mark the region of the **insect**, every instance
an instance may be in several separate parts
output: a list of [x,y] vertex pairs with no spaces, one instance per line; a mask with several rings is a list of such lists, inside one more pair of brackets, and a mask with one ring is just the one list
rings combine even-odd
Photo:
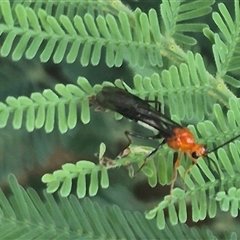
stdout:
[[[136,133],[125,131],[125,134],[129,140],[129,144],[132,142],[129,136],[141,138],[154,139],[163,139],[159,145],[145,158],[143,164],[139,170],[143,167],[149,158],[151,156],[155,153],[165,144],[174,150],[178,151],[178,157],[174,164],[174,170],[170,190],[170,195],[172,191],[177,177],[177,170],[181,163],[181,158],[184,153],[192,160],[192,164],[189,168],[185,170],[185,175],[197,162],[198,158],[202,157],[206,157],[211,160],[208,156],[208,154],[215,151],[239,137],[239,135],[231,139],[223,144],[212,150],[208,151],[204,145],[196,142],[194,136],[189,129],[175,122],[159,111],[160,103],[161,102],[144,100],[134,95],[123,89],[112,86],[105,86],[96,96],[96,101],[99,106],[119,113],[125,117],[143,125],[150,127],[158,131],[157,135],[151,136],[143,136]],[[157,109],[153,107],[150,103],[154,103],[157,105]]]

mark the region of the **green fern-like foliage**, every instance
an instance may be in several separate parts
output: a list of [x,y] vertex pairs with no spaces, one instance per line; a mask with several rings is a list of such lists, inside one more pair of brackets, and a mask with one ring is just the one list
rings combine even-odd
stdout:
[[221,34],[212,32],[208,29],[205,29],[206,36],[210,38],[212,37],[214,41],[213,51],[217,69],[217,74],[219,78],[223,77],[226,82],[238,86],[238,81],[232,76],[228,74],[235,71],[240,68],[237,63],[239,59],[239,42],[236,38],[239,34],[239,29],[238,24],[239,12],[238,3],[239,2],[235,1],[235,15],[233,19],[230,13],[224,4],[218,4],[219,12],[213,13],[213,19],[215,23],[221,32]]
[[[6,39],[1,49],[1,54],[6,57],[12,50],[12,56],[14,60],[18,60],[25,54],[28,59],[32,59],[40,51],[40,59],[44,62],[48,61],[52,56],[54,62],[59,63],[65,58],[67,62],[72,63],[77,59],[80,48],[82,52],[80,60],[81,64],[86,67],[90,62],[94,65],[98,65],[103,47],[106,49],[106,62],[108,66],[120,66],[125,58],[133,65],[137,64],[144,67],[144,57],[148,55],[149,63],[153,66],[162,66],[162,56],[161,52],[167,55],[178,54],[180,50],[179,48],[175,49],[176,45],[169,43],[166,38],[176,34],[181,41],[190,44],[196,43],[193,38],[185,37],[184,31],[199,31],[207,25],[201,24],[178,24],[179,22],[205,15],[211,10],[212,1],[207,2],[204,7],[197,2],[200,8],[195,12],[196,5],[187,3],[180,6],[180,2],[172,3],[165,1],[161,9],[165,16],[164,21],[167,33],[164,37],[160,30],[156,11],[150,10],[148,14],[142,12],[138,9],[134,12],[129,11],[120,1],[115,1],[107,4],[103,2],[93,1],[80,1],[72,4],[71,12],[65,15],[69,4],[60,2],[55,12],[52,8],[52,3],[43,1],[44,9],[40,7],[40,3],[35,3],[32,7],[27,3],[13,5],[13,12],[9,1],[4,1],[1,3],[2,17],[4,24],[2,32],[7,34]],[[78,9],[84,6],[88,6],[88,12],[83,16],[77,14],[73,15],[74,12],[78,13]],[[91,11],[102,9],[96,18]],[[16,46],[12,44],[16,37],[21,37]],[[43,49],[40,47],[45,39],[47,41]],[[115,14],[115,16],[108,13],[111,9]],[[178,16],[177,20],[172,23],[172,19]]]
[[[52,195],[44,193],[42,200],[34,189],[30,189],[24,190],[17,182],[16,178],[10,174],[9,183],[11,187],[12,194],[8,197],[0,190],[1,222],[1,230],[0,237],[3,239],[13,239],[17,238],[28,239],[60,239],[64,238],[71,239],[98,239],[102,238],[107,239],[160,239],[179,239],[177,232],[183,232],[184,236],[190,239],[198,239],[198,237],[212,239],[217,237],[210,231],[206,232],[202,229],[193,228],[191,232],[185,224],[174,227],[169,224],[165,230],[161,231],[155,226],[153,222],[146,219],[143,214],[136,212],[122,211],[118,206],[106,206],[103,208],[97,203],[92,202],[88,197],[83,201],[79,201],[76,197],[72,195],[67,198],[59,198],[57,202]],[[227,233],[226,237],[234,236],[234,234]]]
[[[148,77],[143,78],[139,75],[136,75],[133,80],[136,90],[132,90],[133,94],[138,95],[143,98],[156,99],[164,105],[166,101],[172,115],[176,115],[180,120],[187,119],[191,119],[195,116],[197,120],[202,120],[206,114],[212,114],[212,105],[218,100],[216,95],[218,92],[214,83],[209,80],[203,61],[200,55],[193,56],[190,51],[187,56],[188,64],[182,63],[179,68],[173,66],[168,70],[164,70],[160,76],[156,73]],[[79,101],[81,101],[81,119],[83,123],[88,123],[90,119],[89,98],[97,93],[101,89],[98,85],[93,87],[89,83],[87,79],[81,77],[77,80],[78,86],[70,84],[65,86],[62,84],[57,84],[54,91],[47,89],[42,93],[32,93],[30,98],[23,96],[17,98],[9,97],[5,100],[7,104],[1,103],[0,127],[5,127],[11,114],[13,113],[12,124],[15,129],[19,129],[22,125],[24,121],[27,130],[32,131],[36,128],[44,127],[47,132],[51,132],[54,127],[55,117],[57,117],[59,130],[64,133],[69,129],[74,128],[76,124],[78,111],[77,106]],[[123,83],[116,79],[116,85],[121,87]],[[220,96],[220,100],[225,102],[223,104],[230,105],[224,101],[225,97]],[[186,101],[190,102],[188,108],[184,107]],[[204,102],[204,104],[199,106],[199,102]],[[113,84],[107,82],[103,85]],[[68,111],[65,109],[68,105]]]
[[[127,154],[120,155],[115,159],[110,159],[105,152],[105,145],[101,144],[97,164],[85,159],[76,162],[63,164],[61,169],[44,175],[41,180],[48,185],[43,201],[33,189],[23,190],[12,176],[8,179],[14,195],[8,198],[0,191],[0,203],[2,224],[0,234],[3,238],[26,238],[33,239],[40,236],[46,239],[64,238],[77,239],[95,238],[128,239],[176,239],[183,238],[194,239],[215,238],[210,229],[189,229],[185,224],[190,217],[194,222],[216,217],[218,207],[223,211],[227,211],[234,217],[238,216],[239,204],[240,141],[237,139],[216,151],[210,152],[225,142],[240,135],[240,113],[238,93],[239,83],[239,1],[233,1],[234,16],[223,3],[218,4],[214,1],[177,1],[163,0],[159,7],[145,12],[139,8],[132,10],[120,1],[35,1],[12,1],[0,0],[0,53],[3,58],[11,57],[13,61],[19,61],[25,58],[32,61],[39,60],[43,63],[50,61],[54,63],[78,64],[84,67],[97,66],[103,60],[108,68],[119,67],[126,63],[133,72],[132,82],[122,79],[108,79],[97,84],[86,77],[81,76],[70,84],[56,83],[53,88],[46,88],[42,91],[32,91],[29,95],[9,96],[0,103],[0,128],[7,129],[10,125],[16,130],[26,129],[29,133],[43,128],[47,134],[57,129],[62,134],[73,131],[79,122],[86,124],[95,119],[93,97],[105,86],[109,85],[127,89],[131,93],[143,99],[156,100],[161,103],[161,111],[193,132],[197,142],[205,144],[211,158],[199,159],[197,164],[185,175],[185,171],[192,162],[187,158],[183,158],[177,173],[184,183],[186,189],[175,187],[171,196],[167,195],[154,207],[147,209],[146,219],[139,213],[124,212],[119,207],[103,208],[87,199],[82,202],[78,198],[98,196],[99,190],[111,186],[111,170],[118,171],[122,167],[129,169],[129,181],[137,181],[131,178],[134,170],[139,168],[152,148],[148,146],[130,145]],[[150,186],[168,185],[172,182],[173,166],[173,150],[164,145],[147,163],[141,171]],[[204,35],[212,46],[214,63],[207,64],[201,53],[195,53],[192,46],[200,43],[196,33]],[[209,15],[216,4],[218,9],[211,16],[218,30],[211,30],[206,23],[202,23],[198,18]],[[51,194],[58,191],[60,195],[56,202]],[[236,239],[236,233],[229,233],[225,238]],[[188,203],[192,206],[191,217],[187,213]],[[155,221],[162,232],[154,227]],[[119,115],[115,113],[115,119],[121,119]],[[212,68],[216,68],[216,73],[212,74]]]
[[[87,97],[95,93],[85,78],[79,78],[78,82],[86,92],[76,85],[69,84],[67,85],[59,84],[55,86],[55,92],[47,88],[43,93],[32,93],[30,98],[23,96],[16,98],[11,96],[6,99],[7,104],[1,103],[1,127],[5,127],[11,114],[13,114],[12,123],[14,129],[20,129],[24,121],[27,130],[30,131],[44,127],[46,132],[51,132],[54,127],[55,118],[57,115],[59,131],[63,133],[70,129],[74,128],[76,125],[78,110],[78,102],[81,102],[81,118],[82,122],[87,123],[89,122],[89,102]],[[66,104],[68,107],[68,113],[66,110]],[[87,91],[88,95],[85,95]]]

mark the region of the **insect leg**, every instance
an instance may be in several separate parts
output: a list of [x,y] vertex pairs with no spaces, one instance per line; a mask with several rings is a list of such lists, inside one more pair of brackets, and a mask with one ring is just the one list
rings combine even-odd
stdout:
[[[161,137],[160,133],[156,135],[152,136],[145,136],[135,133],[127,131],[125,131],[125,134],[127,138],[129,141],[129,143],[127,147],[131,144],[132,141],[131,140],[130,136],[143,139],[149,139],[154,140],[152,139],[157,139],[161,138]],[[158,147],[153,150],[153,151],[149,153],[147,157],[145,158],[143,163],[136,172],[136,174],[144,167],[146,163],[152,155],[154,155],[162,146],[163,145],[166,143],[165,138],[158,146]]]
[[130,136],[138,138],[147,139],[153,139],[150,137],[151,138],[143,136],[139,134],[127,131],[124,132],[126,137],[128,141],[126,145],[122,150],[118,156],[118,158],[122,158],[124,156],[129,155],[124,152],[127,152],[128,154],[128,148],[132,142],[131,138],[130,137]]
[[160,112],[161,112],[161,103],[157,100],[144,100],[148,103],[153,103],[156,105],[154,106],[157,111]]
[[[125,130],[125,135],[128,141],[128,142],[121,152],[122,153],[126,150],[124,149],[127,149],[132,142],[131,137],[130,139],[130,135],[132,137],[144,139],[156,139],[160,138],[159,135],[160,134],[153,136],[144,136],[137,133],[126,131]],[[118,156],[122,156],[122,154],[118,154],[120,155]]]
[[[125,135],[128,141],[126,145],[122,150],[118,156],[118,158],[122,158],[124,156],[128,155],[129,151],[128,150],[129,145],[133,142],[132,141],[130,137],[134,137],[144,139],[151,139],[149,140],[157,139],[161,138],[160,134],[159,134],[152,136],[144,136],[133,132],[125,131]],[[146,157],[148,158],[157,151],[160,147],[160,146],[158,147]]]
[[[151,100],[145,99],[144,101],[148,103],[154,103],[155,105],[155,109],[160,112],[161,112],[161,101],[160,103],[157,99],[157,96],[155,96],[155,100]],[[122,80],[122,85],[127,92],[130,92],[128,90],[129,86],[124,82]]]
[[[192,165],[189,166],[185,171],[183,177],[184,180],[185,178],[186,174],[197,164],[197,159],[191,158],[192,162],[193,162]],[[184,181],[184,182],[185,182],[186,181]]]
[[157,148],[156,148],[151,152],[150,153],[145,159],[147,160],[159,150],[166,142],[165,138],[158,146]]
[[177,170],[181,163],[181,159],[183,152],[180,151],[178,155],[178,157],[175,163],[174,164],[174,171],[171,183],[170,191],[170,195],[172,195],[172,191],[174,186],[174,184],[177,178]]
[[167,142],[164,140],[157,146],[159,147],[156,147],[153,151],[149,153],[147,157],[145,158],[143,163],[139,168],[136,173],[137,174],[145,165],[152,155],[153,155]]

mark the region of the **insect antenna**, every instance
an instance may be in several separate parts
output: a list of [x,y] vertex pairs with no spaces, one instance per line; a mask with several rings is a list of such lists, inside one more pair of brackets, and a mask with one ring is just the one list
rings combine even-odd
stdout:
[[224,146],[235,140],[240,137],[240,134],[232,138],[226,142],[213,149],[212,150],[207,152],[207,154],[212,153],[210,152],[214,152]]
[[[210,163],[212,163],[218,174],[220,176],[221,176],[221,170],[219,164],[216,163],[212,158],[207,155],[210,153],[215,152],[222,147],[230,143],[240,137],[240,134],[234,137],[222,144],[218,146],[210,151],[208,151],[206,155],[205,154],[206,159],[208,162],[209,167],[210,167]],[[221,177],[220,177],[220,181],[221,181]]]

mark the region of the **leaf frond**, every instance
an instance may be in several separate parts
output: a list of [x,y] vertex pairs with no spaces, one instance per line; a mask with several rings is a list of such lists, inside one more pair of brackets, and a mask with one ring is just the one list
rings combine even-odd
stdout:
[[197,32],[202,31],[204,27],[208,27],[203,23],[189,23],[189,19],[194,19],[209,14],[211,11],[211,6],[215,1],[201,1],[197,0],[189,2],[185,1],[176,1],[164,0],[160,7],[163,20],[165,26],[165,30],[167,35],[173,37],[177,41],[188,45],[192,45],[196,44],[196,40],[192,37],[186,35],[183,33],[192,32]]
[[[60,63],[65,57],[68,63],[75,62],[81,52],[80,62],[84,67],[91,63],[96,66],[99,63],[102,50],[106,48],[106,62],[109,67],[116,66],[121,66],[125,57],[132,64],[144,65],[143,59],[146,54],[151,60],[151,64],[161,66],[162,62],[160,53],[161,49],[161,35],[158,24],[157,13],[152,9],[148,15],[142,12],[138,9],[134,13],[130,14],[131,11],[120,11],[124,5],[119,1],[113,3],[109,2],[107,6],[115,8],[122,6],[118,9],[119,13],[115,16],[110,13],[94,17],[94,14],[87,13],[82,16],[77,14],[72,17],[72,12],[67,15],[64,10],[67,4],[59,3],[56,13],[49,10],[51,4],[49,3],[40,7],[32,8],[19,3],[12,9],[9,1],[5,3],[0,1],[0,10],[4,10],[3,17],[4,23],[0,32],[6,34],[6,38],[1,49],[2,56],[8,56],[12,51],[12,58],[17,61],[25,54],[28,59],[33,59],[38,52],[42,62],[47,62],[51,57],[55,63]],[[86,1],[88,5],[96,6],[96,2],[92,1]],[[98,4],[104,9],[106,4]],[[155,45],[154,40],[160,44]],[[134,54],[137,49],[138,55]],[[79,6],[72,4],[76,8]],[[9,12],[9,15],[4,14]]]
[[238,15],[239,7],[239,1],[234,1],[235,15],[236,16],[232,16],[232,15],[227,8],[224,3],[219,3],[218,6],[219,12],[214,12],[212,17],[220,32],[221,33],[217,33],[209,32],[205,29],[205,34],[208,38],[213,40],[214,43],[213,48],[213,52],[216,65],[219,77],[223,78],[225,81],[235,87],[239,87],[239,81],[233,77],[233,73],[239,69],[239,58],[240,60],[239,51],[239,13]]
[[21,96],[17,98],[9,96],[6,100],[6,104],[2,103],[0,105],[0,124],[1,128],[5,127],[11,115],[13,116],[12,123],[14,129],[20,129],[24,123],[28,132],[44,127],[46,132],[51,132],[54,128],[55,121],[57,116],[58,122],[58,128],[62,133],[75,127],[77,121],[79,102],[81,102],[81,120],[85,123],[89,122],[90,114],[88,96],[95,94],[95,92],[87,80],[80,77],[78,81],[79,86],[71,84],[66,85],[58,84],[55,87],[55,91],[48,89],[44,90],[43,93],[35,92],[37,93],[32,93],[30,97]]
[[[203,60],[199,54],[193,55],[190,51],[187,56],[187,63],[182,63],[178,68],[173,66],[168,70],[163,71],[161,76],[155,73],[150,77],[143,77],[137,74],[133,79],[135,90],[129,88],[130,92],[144,99],[157,100],[161,103],[163,112],[166,104],[169,108],[170,115],[176,115],[179,120],[192,119],[202,120],[207,115],[211,114],[212,110],[212,106],[218,99],[216,92],[214,81],[208,73],[204,65]],[[104,85],[113,84],[105,81],[101,86],[97,85],[92,87],[88,80],[80,76],[77,81],[78,85],[69,84],[65,86],[62,84],[56,84],[55,91],[48,89],[44,90],[43,93],[32,93],[30,98],[23,96],[17,98],[9,97],[6,99],[6,103],[0,103],[0,127],[5,127],[11,115],[13,116],[12,123],[14,129],[20,129],[24,123],[28,131],[44,127],[46,132],[50,132],[54,129],[57,118],[59,131],[63,133],[70,129],[74,128],[77,122],[79,104],[81,107],[81,119],[83,123],[88,123],[90,119],[89,97],[96,94]],[[118,80],[115,81],[116,86],[122,86],[122,82]],[[190,103],[186,109],[185,101]]]
[[[95,164],[92,162],[86,160],[82,160],[74,164],[68,163],[63,165],[61,170],[57,170],[50,174],[46,174],[42,177],[42,181],[47,184],[47,192],[52,193],[60,189],[60,195],[64,197],[68,196],[72,189],[72,180],[77,178],[77,187],[76,192],[78,197],[81,198],[85,197],[88,193],[89,196],[95,196],[100,188],[109,188],[109,178],[108,173],[109,169],[115,168],[123,166],[127,166],[131,163],[137,162],[142,160],[142,154],[150,151],[151,148],[144,147],[146,148],[131,147],[130,153],[125,157],[122,158],[115,161],[104,156],[105,146],[104,144],[101,144],[99,154],[99,164]],[[89,187],[86,183],[86,177],[90,176],[90,182]],[[100,180],[98,176],[99,176],[100,174]],[[131,168],[128,169],[131,170]]]
[[[11,196],[7,197],[0,189],[1,232],[0,237],[6,239],[14,238],[31,239],[41,238],[48,239],[59,239],[63,238],[74,239],[97,239],[101,238],[116,239],[122,238],[127,239],[147,239],[152,238],[156,239],[160,237],[164,239],[171,237],[171,239],[179,239],[179,234],[183,234],[189,238],[194,239],[190,228],[183,224],[176,227],[167,224],[165,230],[160,231],[156,227],[153,221],[149,221],[145,219],[143,214],[136,212],[122,211],[118,206],[101,206],[87,198],[80,202],[76,197],[72,195],[68,198],[59,198],[59,202],[55,200],[52,195],[44,193],[42,200],[34,189],[30,189],[24,190],[17,182],[14,176],[10,174],[9,181],[12,192]],[[199,236],[204,236],[206,233],[204,229],[195,229]],[[214,234],[209,230],[208,235],[214,238]]]
[[[228,106],[225,98],[220,95],[216,85],[217,83],[211,75],[206,70],[202,57],[198,54],[194,55],[190,52],[187,53],[187,63],[183,63],[178,67],[172,66],[167,70],[162,71],[161,75],[155,73],[149,77],[143,77],[140,75],[135,75],[133,81],[134,85],[134,89],[129,89],[129,91],[143,99],[156,100],[161,103],[162,113],[166,104],[169,108],[170,116],[176,115],[180,120],[187,119],[189,120],[195,118],[200,121],[205,118],[203,117],[212,113],[212,105],[217,101],[223,102]],[[121,86],[121,81],[119,84],[117,79],[114,83],[118,86]]]

